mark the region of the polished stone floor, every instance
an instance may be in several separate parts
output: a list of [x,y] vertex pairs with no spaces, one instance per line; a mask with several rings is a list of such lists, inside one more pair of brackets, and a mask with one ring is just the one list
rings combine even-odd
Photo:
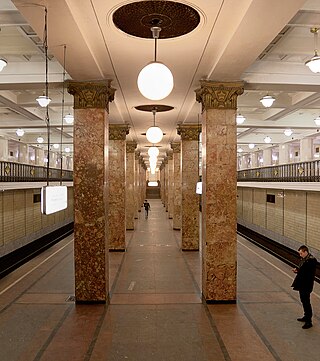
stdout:
[[314,327],[304,331],[296,318],[302,315],[298,294],[290,288],[293,276],[290,267],[249,243],[244,239],[238,236],[238,304],[220,305],[208,305],[202,302],[200,281],[201,265],[199,252],[183,252],[179,249],[180,233],[172,230],[172,223],[159,200],[150,200],[151,211],[147,220],[140,213],[140,219],[136,220],[136,230],[127,233],[127,253],[110,253],[110,305],[75,305],[72,297],[74,293],[73,254],[73,242],[70,236],[0,281],[0,361],[31,361],[35,360],[56,361],[98,361],[102,360],[167,361],[315,361],[320,360],[320,287],[316,285],[312,298],[314,309]]

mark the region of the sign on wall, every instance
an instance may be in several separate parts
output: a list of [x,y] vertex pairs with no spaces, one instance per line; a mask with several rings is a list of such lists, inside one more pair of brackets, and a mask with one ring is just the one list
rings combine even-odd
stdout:
[[44,186],[41,190],[41,212],[46,215],[48,215],[59,211],[67,208],[67,186]]

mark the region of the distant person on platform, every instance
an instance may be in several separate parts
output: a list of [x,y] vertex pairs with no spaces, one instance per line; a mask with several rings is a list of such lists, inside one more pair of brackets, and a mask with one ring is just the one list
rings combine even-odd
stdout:
[[143,204],[143,205],[145,209],[145,217],[147,220],[148,216],[148,213],[151,208],[149,203],[146,199]]
[[293,289],[299,291],[300,298],[303,308],[304,312],[304,316],[296,320],[301,321],[299,322],[304,322],[303,329],[308,329],[312,327],[312,308],[310,298],[311,293],[313,289],[315,275],[316,271],[317,261],[313,255],[309,253],[308,247],[304,245],[301,245],[298,250],[301,260],[298,267],[294,268],[293,272],[297,274],[292,284]]

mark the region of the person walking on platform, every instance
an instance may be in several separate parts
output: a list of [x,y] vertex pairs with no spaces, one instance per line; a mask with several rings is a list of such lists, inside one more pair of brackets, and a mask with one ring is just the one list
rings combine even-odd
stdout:
[[312,327],[312,308],[310,300],[310,296],[313,289],[315,275],[317,263],[316,259],[313,255],[309,253],[308,247],[304,245],[301,245],[298,250],[301,260],[298,267],[294,268],[293,271],[296,275],[291,287],[295,290],[299,291],[300,298],[303,308],[304,312],[304,316],[296,320],[306,323],[301,327],[304,329],[308,329]]
[[145,219],[149,218],[148,217],[148,213],[151,208],[149,203],[146,199],[143,204],[143,205],[145,209]]

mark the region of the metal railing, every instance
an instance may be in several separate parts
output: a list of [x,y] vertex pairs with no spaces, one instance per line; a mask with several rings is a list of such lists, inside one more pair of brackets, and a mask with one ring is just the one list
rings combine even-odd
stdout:
[[320,182],[320,160],[313,160],[315,161],[284,164],[267,167],[256,168],[240,170],[238,172],[238,182]]
[[237,180],[240,181],[270,182],[320,182],[320,160],[314,160],[314,161],[294,163],[272,166],[256,168],[241,170],[237,172]]
[[[38,182],[47,180],[47,168],[43,166],[39,166],[17,163],[5,161],[0,161],[0,182]],[[56,168],[49,168],[49,181],[60,181],[61,175],[61,170]],[[62,170],[62,181],[73,181],[73,171],[67,170]]]

